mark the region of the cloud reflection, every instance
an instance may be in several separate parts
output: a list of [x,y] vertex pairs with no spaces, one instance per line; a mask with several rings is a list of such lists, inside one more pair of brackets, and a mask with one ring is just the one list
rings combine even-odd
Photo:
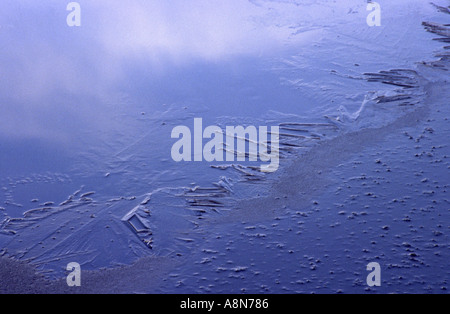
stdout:
[[[69,119],[95,123],[98,127],[109,128],[107,113],[105,119],[92,118],[108,110],[100,100],[111,95],[127,74],[129,62],[136,62],[156,75],[169,67],[183,66],[192,62],[220,62],[232,58],[267,55],[303,40],[314,39],[315,32],[293,35],[299,27],[309,24],[309,30],[321,29],[310,25],[334,13],[332,7],[325,5],[334,1],[326,1],[206,0],[133,0],[125,1],[113,0],[79,1],[82,12],[82,24],[80,28],[67,26],[66,22],[68,1],[54,0],[41,1],[29,0],[3,0],[0,5],[0,72],[0,136],[39,137],[54,134],[64,138],[64,131],[68,137],[73,130],[61,128],[61,114]],[[79,99],[75,105],[71,100],[79,98],[89,99],[90,105]],[[105,125],[98,126],[103,119]]]

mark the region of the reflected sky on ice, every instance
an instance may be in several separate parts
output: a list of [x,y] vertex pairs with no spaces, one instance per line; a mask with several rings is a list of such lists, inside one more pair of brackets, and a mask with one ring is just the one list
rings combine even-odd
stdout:
[[[156,199],[155,228],[156,246],[165,246],[166,228],[175,228],[177,223],[165,224],[173,217],[170,207],[182,218],[193,218],[183,212],[185,199],[179,196],[195,185],[209,187],[228,176],[238,182],[240,177],[229,169],[221,172],[204,163],[176,164],[170,157],[172,127],[182,124],[191,127],[195,117],[202,117],[205,125],[277,125],[284,122],[293,125],[329,123],[323,116],[337,116],[340,109],[351,125],[367,95],[392,96],[398,87],[368,82],[363,73],[401,68],[414,69],[417,62],[429,59],[442,44],[432,40],[433,35],[424,30],[421,22],[426,19],[443,23],[435,8],[422,0],[383,1],[382,27],[372,28],[367,26],[367,0],[128,0],[80,0],[82,27],[68,27],[66,23],[68,1],[2,0],[0,4],[0,186],[3,190],[0,199],[4,216],[21,217],[25,212],[51,200],[59,211],[63,207],[60,203],[85,192],[95,191],[94,205],[82,197],[72,213],[61,212],[60,226],[82,217],[100,233],[110,220],[116,223],[110,231],[121,241],[138,240],[119,220],[150,193]],[[366,111],[359,126],[379,126],[407,110],[403,107],[388,110],[375,106]],[[251,182],[244,188],[235,190],[230,198],[245,199],[267,189]],[[136,256],[123,259],[113,257],[92,261],[93,268],[118,263],[131,263]],[[109,243],[110,239],[105,236],[92,244],[93,251],[103,244],[103,240],[116,249],[115,253],[130,253],[127,243],[118,245]],[[80,236],[67,228],[66,233],[81,240],[90,233],[87,227]],[[23,242],[13,242],[18,253],[25,251]],[[20,226],[31,240],[37,237],[25,227]],[[91,220],[94,210],[100,221]],[[60,253],[47,249],[51,257]],[[53,222],[45,220],[52,232]],[[327,132],[318,137],[332,136]]]

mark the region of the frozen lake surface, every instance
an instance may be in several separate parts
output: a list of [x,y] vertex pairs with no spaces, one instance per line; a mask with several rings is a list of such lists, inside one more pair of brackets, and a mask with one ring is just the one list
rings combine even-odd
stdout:
[[[98,1],[94,4],[82,3],[82,27],[66,26],[67,10],[57,2],[7,1],[0,3],[0,66],[3,75],[0,81],[0,256],[28,263],[49,281],[66,277],[66,264],[77,261],[95,286],[83,287],[88,292],[229,293],[392,293],[444,293],[448,290],[450,209],[448,197],[449,171],[449,70],[450,14],[448,1],[379,1],[382,7],[382,26],[367,26],[367,1],[295,0],[203,1],[127,1]],[[280,169],[274,173],[260,173],[253,162],[174,162],[171,157],[173,127],[184,125],[194,129],[194,118],[202,118],[205,126],[278,126],[280,130]],[[368,288],[366,265],[372,262],[381,264],[383,275],[382,287]],[[100,279],[103,272],[119,277],[114,289]]]

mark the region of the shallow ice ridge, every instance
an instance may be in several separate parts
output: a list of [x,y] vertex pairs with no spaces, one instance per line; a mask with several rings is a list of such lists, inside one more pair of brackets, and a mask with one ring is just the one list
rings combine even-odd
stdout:
[[378,128],[387,125],[420,105],[425,96],[423,88],[425,81],[415,70],[397,69],[386,71],[381,71],[378,73],[365,73],[364,78],[369,82],[375,82],[397,87],[399,87],[393,90],[386,90],[372,91],[367,93],[358,110],[350,113],[344,105],[339,106],[337,116],[325,116],[331,121],[337,125],[344,131],[356,131],[365,128]]

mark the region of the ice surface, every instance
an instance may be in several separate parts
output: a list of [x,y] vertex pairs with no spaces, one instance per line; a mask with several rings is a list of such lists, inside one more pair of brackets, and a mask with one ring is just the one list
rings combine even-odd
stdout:
[[[158,289],[163,292],[364,292],[365,287],[365,265],[375,260],[383,263],[389,283],[380,292],[442,292],[448,285],[448,140],[449,15],[447,1],[383,1],[382,27],[367,27],[367,1],[284,1],[264,0],[212,2],[160,1],[97,1],[83,6],[83,27],[78,30],[63,28],[53,14],[59,10],[55,1],[41,6],[32,1],[5,1],[0,6],[0,63],[4,79],[0,85],[0,255],[28,262],[51,279],[64,277],[66,264],[76,261],[87,271],[129,265],[146,258],[175,260],[172,273]],[[279,125],[281,168],[276,174],[262,173],[254,163],[174,163],[170,156],[172,128],[181,124],[191,127],[196,116],[211,125]]]

